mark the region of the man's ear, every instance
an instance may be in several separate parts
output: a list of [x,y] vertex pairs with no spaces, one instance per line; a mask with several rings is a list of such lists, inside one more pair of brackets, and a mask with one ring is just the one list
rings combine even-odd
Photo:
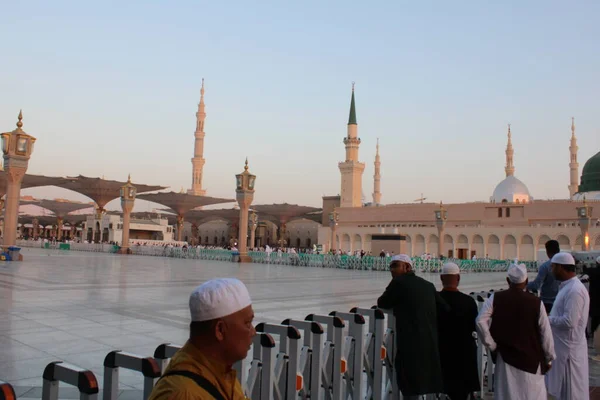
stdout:
[[215,338],[219,341],[223,341],[224,339],[225,334],[226,330],[226,325],[223,320],[219,320],[215,325]]

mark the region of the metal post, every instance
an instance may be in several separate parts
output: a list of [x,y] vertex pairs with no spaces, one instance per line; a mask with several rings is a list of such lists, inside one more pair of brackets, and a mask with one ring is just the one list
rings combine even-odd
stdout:
[[327,341],[325,350],[327,359],[323,364],[323,369],[322,380],[325,391],[325,400],[341,400],[343,396],[342,384],[343,332],[345,325],[340,317],[310,314],[304,320],[318,322],[326,326]]
[[349,337],[346,341],[347,345],[349,367],[346,376],[347,395],[351,395],[352,399],[360,399],[362,392],[362,380],[364,353],[364,338],[365,318],[360,314],[352,313],[348,313],[333,311],[329,315],[339,317],[350,324],[348,329]]
[[384,346],[386,349],[385,368],[384,372],[387,378],[384,375],[384,381],[386,382],[385,387],[384,399],[389,400],[397,400],[402,398],[398,385],[395,367],[395,360],[397,347],[396,344],[395,332],[396,326],[395,317],[392,310],[381,309],[386,316],[387,326],[386,332],[384,336]]
[[59,388],[59,382],[63,382],[77,387],[80,392],[80,400],[97,400],[99,390],[97,380],[94,374],[89,370],[58,361],[49,363],[44,370],[43,375],[42,400],[58,400]]
[[160,345],[155,349],[154,356],[158,364],[162,375],[168,364],[170,359],[175,355],[175,353],[181,349],[181,346],[175,345],[169,343],[165,343]]
[[299,341],[301,338],[300,332],[293,326],[259,323],[255,328],[257,332],[261,332],[279,335],[280,340],[279,357],[283,354],[284,360],[281,371],[276,372],[284,377],[279,388],[280,394],[283,399],[295,399],[298,394],[297,381],[299,376],[303,380],[301,375],[298,370],[299,362]]
[[320,391],[321,385],[322,357],[323,351],[323,335],[324,331],[321,325],[317,322],[313,322],[289,319],[282,321],[282,325],[291,325],[303,331],[304,341],[304,346],[308,348],[308,359],[305,366],[300,365],[303,376],[308,381],[304,383],[304,389],[305,393],[299,396],[303,399],[307,398],[318,399]]
[[103,400],[116,400],[118,397],[118,386],[119,368],[123,368],[135,371],[141,372],[144,377],[144,383],[143,400],[147,400],[150,396],[154,383],[155,379],[161,377],[161,371],[158,362],[152,357],[144,357],[130,353],[115,350],[107,354],[104,360],[104,377]]
[[369,318],[367,338],[364,355],[365,370],[367,374],[367,398],[382,399],[383,373],[383,361],[385,357],[384,353],[385,349],[383,345],[385,315],[380,309],[376,308],[367,309],[355,307],[349,311],[352,313],[358,313]]

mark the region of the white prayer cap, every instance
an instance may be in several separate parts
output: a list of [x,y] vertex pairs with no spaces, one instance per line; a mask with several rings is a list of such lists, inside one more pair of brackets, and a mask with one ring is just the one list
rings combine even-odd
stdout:
[[251,305],[251,299],[248,291],[246,287],[240,280],[232,278],[220,278],[207,281],[194,289],[190,296],[189,303],[192,322],[208,321],[230,315]]
[[396,261],[404,262],[410,264],[412,268],[413,264],[412,260],[408,255],[404,254],[398,254],[400,255],[395,255],[393,256],[391,261],[393,262]]
[[460,274],[460,269],[457,264],[451,262],[447,262],[449,263],[446,263],[442,266],[441,275],[456,275]]
[[570,253],[564,252],[559,252],[552,257],[551,262],[551,263],[555,264],[566,265],[573,265],[573,267],[576,263],[574,258]]
[[518,264],[513,264],[509,267],[508,272],[508,277],[511,282],[515,284],[519,284],[525,282],[527,278],[527,271],[524,264],[516,265]]
[[599,255],[596,259],[596,263],[600,264],[600,257]]

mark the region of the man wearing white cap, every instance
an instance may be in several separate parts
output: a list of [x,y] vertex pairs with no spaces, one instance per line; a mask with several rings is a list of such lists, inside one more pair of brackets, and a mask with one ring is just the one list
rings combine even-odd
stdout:
[[245,358],[256,332],[252,324],[254,315],[248,290],[240,280],[228,279],[212,279],[197,287],[190,295],[189,304],[191,314],[190,337],[186,344],[172,358],[163,376],[155,386],[149,400],[187,400],[196,399],[241,400],[245,398],[242,388],[232,367],[234,363]]
[[450,311],[438,313],[439,348],[444,384],[444,393],[454,400],[466,400],[472,393],[480,390],[478,374],[477,351],[476,343],[473,335],[476,329],[475,322],[478,312],[476,303],[472,297],[460,292],[458,288],[460,280],[460,270],[457,264],[449,262],[442,266],[441,277],[443,288],[440,295],[450,307]]
[[583,273],[589,276],[589,289],[588,291],[590,299],[591,334],[594,335],[595,332],[600,324],[600,256],[598,256],[595,261],[596,261],[595,265],[589,267],[586,265],[583,266]]
[[589,373],[586,331],[589,309],[589,295],[584,285],[577,277],[575,271],[575,261],[571,253],[561,252],[552,257],[552,272],[556,279],[561,282],[558,293],[549,317],[555,344],[556,360],[552,369],[547,377],[547,385],[549,394],[560,400],[568,400],[573,399],[582,400],[589,399]]
[[414,274],[412,260],[408,255],[400,254],[393,257],[390,266],[390,271],[393,279],[377,302],[378,307],[384,309],[392,309],[396,318],[396,335],[397,349],[395,365],[398,386],[405,400],[417,399],[421,395],[444,392],[438,346],[437,317],[437,307],[449,307],[440,297],[433,284],[419,277]]
[[509,266],[507,281],[509,285],[509,290],[495,292],[486,300],[477,318],[477,329],[482,342],[492,353],[496,360],[494,383],[494,397],[499,399],[524,400],[547,400],[547,392],[543,375],[552,367],[552,362],[555,358],[553,338],[545,308],[539,298],[525,291],[528,280],[524,264],[516,265]]

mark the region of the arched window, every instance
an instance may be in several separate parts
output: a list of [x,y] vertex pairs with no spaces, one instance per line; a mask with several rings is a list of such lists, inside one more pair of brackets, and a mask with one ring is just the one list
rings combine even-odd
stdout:
[[498,208],[498,217],[501,218],[502,218],[502,208]]

